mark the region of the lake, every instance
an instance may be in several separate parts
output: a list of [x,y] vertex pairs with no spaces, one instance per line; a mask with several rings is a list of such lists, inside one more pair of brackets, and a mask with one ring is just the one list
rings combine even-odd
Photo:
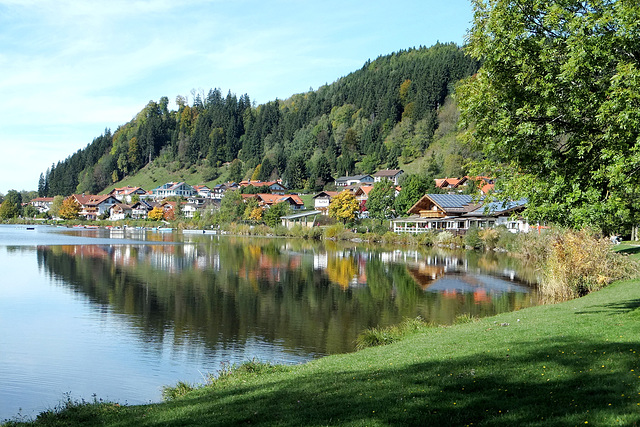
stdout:
[[217,372],[222,366],[254,359],[292,365],[326,355],[353,351],[357,335],[367,328],[391,325],[416,316],[437,324],[452,324],[459,315],[487,316],[538,304],[534,273],[506,255],[424,248],[418,249],[285,239],[187,234],[138,230],[72,229],[44,226],[34,227],[2,225],[0,229],[0,350],[0,421],[20,415],[30,417],[67,399],[102,399],[137,405],[160,400],[162,386],[182,381],[202,383],[206,374]]

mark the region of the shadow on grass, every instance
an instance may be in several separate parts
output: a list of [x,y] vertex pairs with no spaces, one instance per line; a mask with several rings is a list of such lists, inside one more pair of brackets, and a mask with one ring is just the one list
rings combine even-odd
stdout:
[[640,245],[636,246],[634,246],[623,249],[616,251],[619,253],[630,255],[636,254],[640,254]]
[[588,307],[584,310],[577,311],[573,314],[579,315],[588,314],[602,313],[606,313],[610,315],[615,315],[628,313],[640,309],[640,298],[618,302],[601,305],[596,305]]
[[619,418],[624,425],[639,425],[640,381],[640,342],[615,343],[592,341],[569,340],[542,345],[538,342],[522,343],[501,353],[495,351],[435,362],[418,362],[396,369],[391,363],[364,371],[346,370],[331,375],[302,373],[291,380],[265,381],[263,386],[236,386],[172,402],[172,415],[151,412],[121,425],[151,426],[156,425],[236,425],[240,424],[289,425],[329,425],[352,424],[405,425],[490,425],[494,426],[543,425],[607,424]]

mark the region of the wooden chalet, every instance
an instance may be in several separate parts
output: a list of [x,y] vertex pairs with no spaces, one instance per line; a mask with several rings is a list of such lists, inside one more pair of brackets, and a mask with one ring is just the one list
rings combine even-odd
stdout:
[[513,232],[530,230],[528,224],[523,219],[513,219],[512,215],[524,210],[526,203],[525,199],[515,202],[492,202],[485,205],[480,201],[476,201],[471,195],[453,194],[427,194],[409,209],[410,217],[400,218],[393,221],[394,232],[401,233],[405,232],[414,233],[433,231],[449,231],[455,234],[464,234],[469,228],[474,226],[482,228],[492,227],[498,225],[505,225]]

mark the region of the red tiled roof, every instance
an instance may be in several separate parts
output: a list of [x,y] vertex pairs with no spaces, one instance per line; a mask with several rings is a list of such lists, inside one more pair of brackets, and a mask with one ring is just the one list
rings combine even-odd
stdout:
[[108,199],[112,197],[110,194],[102,195],[91,195],[77,194],[73,194],[72,197],[74,197],[78,203],[84,206],[89,205],[98,205]]

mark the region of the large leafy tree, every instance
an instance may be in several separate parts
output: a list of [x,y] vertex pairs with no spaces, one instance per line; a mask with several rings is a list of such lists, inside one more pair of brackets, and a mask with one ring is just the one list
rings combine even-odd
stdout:
[[485,169],[496,176],[504,197],[529,199],[527,214],[530,220],[548,221],[575,227],[593,225],[607,232],[620,231],[637,223],[640,210],[640,49],[640,2],[621,0],[472,0],[475,13],[467,51],[483,63],[481,70],[458,89],[463,123],[469,125],[471,139],[480,144],[486,156]]
[[394,213],[395,189],[394,183],[387,179],[385,179],[376,183],[368,196],[366,206],[370,216],[373,218],[382,219],[386,219],[392,217]]
[[0,206],[0,219],[7,219],[17,217],[22,214],[22,194],[14,190],[9,190],[2,203]]
[[413,174],[406,177],[402,183],[402,189],[396,198],[394,203],[397,214],[402,215],[406,214],[409,209],[433,187],[433,181],[430,181],[427,177],[420,175]]
[[265,211],[262,219],[267,226],[274,227],[281,223],[281,217],[291,214],[291,208],[288,202],[279,202],[274,204]]

